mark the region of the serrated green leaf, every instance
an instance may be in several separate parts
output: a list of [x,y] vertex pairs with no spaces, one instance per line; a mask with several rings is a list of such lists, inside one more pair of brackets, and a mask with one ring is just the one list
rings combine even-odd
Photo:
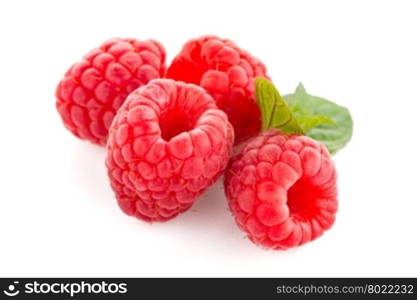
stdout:
[[[294,94],[285,95],[284,97],[298,122],[306,133],[306,135],[316,140],[325,144],[331,154],[334,154],[348,143],[352,136],[353,122],[349,111],[344,107],[338,105],[330,101],[320,97],[309,95],[305,90],[301,83],[297,88]],[[329,120],[333,122],[326,122]]]
[[256,99],[261,111],[262,126],[262,130],[266,130],[270,128],[276,128],[287,134],[303,134],[303,131],[296,120],[287,104],[273,84],[268,80],[264,78],[256,78]]

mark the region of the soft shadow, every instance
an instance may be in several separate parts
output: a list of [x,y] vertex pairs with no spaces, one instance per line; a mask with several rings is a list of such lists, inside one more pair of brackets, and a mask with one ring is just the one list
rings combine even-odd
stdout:
[[252,257],[263,256],[265,251],[256,246],[245,237],[245,233],[239,230],[228,207],[227,200],[224,194],[223,181],[223,176],[212,186],[207,189],[203,195],[199,197],[190,210],[167,222],[149,224],[123,214],[118,207],[116,200],[110,186],[105,165],[105,149],[85,142],[79,144],[74,153],[73,161],[75,181],[77,185],[86,195],[86,199],[91,200],[90,204],[96,206],[98,210],[103,209],[107,211],[106,216],[115,215],[110,222],[125,222],[127,226],[139,232],[147,231],[161,239],[172,238],[177,242],[183,244],[185,249],[190,252],[197,251],[201,253],[211,253],[215,256],[220,255],[232,260]]
[[73,163],[77,186],[81,189],[86,192],[89,197],[88,198],[95,202],[100,208],[104,205],[113,206],[115,201],[110,186],[105,165],[105,157],[106,153],[104,148],[82,141],[73,153]]

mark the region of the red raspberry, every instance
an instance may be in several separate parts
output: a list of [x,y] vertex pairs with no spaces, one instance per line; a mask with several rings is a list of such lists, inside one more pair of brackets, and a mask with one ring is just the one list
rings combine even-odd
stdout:
[[190,208],[197,197],[221,175],[227,165],[233,144],[234,134],[226,114],[217,108],[213,99],[205,90],[198,86],[166,79],[157,79],[138,89],[129,95],[125,103],[120,109],[110,129],[107,147],[108,151],[106,163],[112,187],[116,195],[120,207],[125,213],[146,221],[165,221]]
[[241,49],[231,41],[213,36],[206,36],[198,39],[191,40],[185,44],[180,54],[176,56],[171,65],[167,71],[167,77],[178,80],[198,84],[204,88],[213,96],[219,108],[226,112],[230,121],[234,127],[236,136],[236,144],[258,133],[260,129],[260,111],[255,99],[254,94],[255,87],[254,80],[257,77],[267,77],[264,64],[244,50]]
[[253,242],[266,248],[285,249],[298,246],[315,239],[332,226],[334,222],[338,204],[337,200],[336,171],[330,156],[325,146],[305,136],[285,135],[274,128],[261,134],[246,145],[242,152],[231,160],[225,176],[225,188],[230,208],[239,227],[244,231]]
[[165,67],[165,51],[159,43],[153,40],[141,41],[129,38],[123,39],[118,38],[109,40],[87,54],[81,62],[75,64],[68,70],[58,86],[56,92],[56,105],[66,127],[77,137],[102,145],[106,143],[109,127],[118,109],[123,103],[130,92],[152,79],[161,77],[164,73]]

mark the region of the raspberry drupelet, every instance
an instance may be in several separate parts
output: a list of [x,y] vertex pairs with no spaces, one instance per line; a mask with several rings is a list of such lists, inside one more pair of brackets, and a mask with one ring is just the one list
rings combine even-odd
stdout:
[[167,79],[156,79],[130,94],[116,116],[110,129],[107,147],[108,151],[106,163],[111,184],[122,210],[127,214],[149,222],[167,220],[190,208],[199,195],[223,173],[229,159],[234,140],[234,133],[225,113],[218,109],[212,97],[202,88],[193,84],[188,84]]
[[246,51],[241,49],[232,41],[225,39],[221,39],[215,36],[204,36],[199,38],[188,41],[184,46],[180,53],[174,59],[167,71],[167,77],[170,78],[200,85],[208,91],[215,100],[219,108],[226,112],[234,128],[236,137],[235,143],[243,141],[258,133],[260,129],[260,112],[254,96],[255,87],[254,80],[257,77],[264,77],[268,78],[265,65]]
[[286,135],[275,129],[271,129],[262,133],[248,143],[240,154],[232,158],[225,176],[225,190],[229,203],[230,208],[238,225],[254,243],[266,248],[283,249],[299,246],[315,239],[331,227],[335,220],[335,215],[338,206],[336,180],[336,171],[330,155],[325,146],[305,136],[291,135]]
[[56,89],[56,106],[66,128],[79,138],[101,145],[105,145],[109,127],[118,109],[122,105],[129,93],[153,79],[163,77],[165,70],[165,51],[161,44],[152,40],[141,41],[129,38],[117,38],[106,41],[98,48],[92,50],[79,62],[75,64],[68,70]]

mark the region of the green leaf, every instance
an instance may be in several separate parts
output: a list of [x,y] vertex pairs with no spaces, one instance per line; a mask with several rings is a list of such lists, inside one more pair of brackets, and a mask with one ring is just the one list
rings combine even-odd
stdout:
[[348,143],[352,136],[353,122],[349,110],[330,101],[320,97],[309,95],[301,83],[297,88],[294,94],[285,95],[284,98],[287,102],[293,114],[302,128],[306,133],[306,135],[326,145],[330,153],[334,154]]
[[287,100],[291,110],[302,128],[306,132],[319,125],[324,124],[332,124],[334,123],[332,119],[326,116],[317,114],[315,110],[314,102],[311,100],[310,95],[308,95],[303,85],[300,83],[297,88],[295,92],[293,97]]
[[266,130],[270,128],[276,128],[287,134],[303,134],[303,130],[298,123],[287,104],[273,84],[268,80],[264,78],[256,78],[256,99],[261,111],[262,126],[262,130]]
[[331,119],[330,118],[323,115],[304,116],[300,116],[296,117],[297,120],[304,132],[308,132],[315,127],[316,127],[322,124],[335,124],[335,122]]
[[300,83],[297,87],[293,97],[292,97],[290,101],[286,100],[292,111],[297,113],[301,115],[312,115],[314,112],[314,108],[313,103],[311,103],[309,96],[306,91],[303,85]]

